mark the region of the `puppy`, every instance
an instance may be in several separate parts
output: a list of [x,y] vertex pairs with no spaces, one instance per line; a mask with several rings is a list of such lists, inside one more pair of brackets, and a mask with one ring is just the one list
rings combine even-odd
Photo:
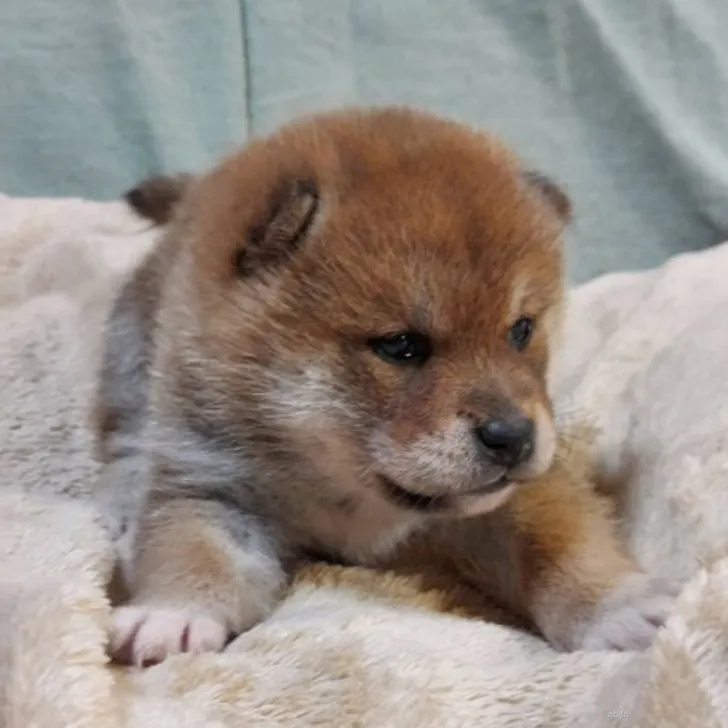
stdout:
[[130,192],[128,200],[152,221],[169,224],[160,243],[124,286],[109,318],[96,412],[99,454],[105,464],[104,489],[131,500],[124,528],[132,546],[125,567],[130,599],[115,611],[111,650],[118,659],[148,665],[175,653],[222,649],[228,639],[262,620],[272,610],[297,560],[312,552],[374,566],[410,547],[424,559],[445,559],[481,590],[528,618],[557,648],[644,648],[669,611],[674,595],[671,587],[642,573],[618,545],[605,507],[584,479],[554,457],[557,437],[545,383],[549,360],[558,339],[563,294],[561,233],[571,214],[568,199],[548,178],[525,170],[501,143],[489,135],[411,109],[388,108],[336,112],[302,119],[252,143],[200,178],[157,179]]

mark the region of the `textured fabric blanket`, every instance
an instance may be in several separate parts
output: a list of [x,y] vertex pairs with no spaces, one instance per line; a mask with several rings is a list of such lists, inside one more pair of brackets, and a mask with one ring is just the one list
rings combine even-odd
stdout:
[[105,589],[112,565],[112,553],[87,498],[97,470],[91,457],[87,413],[99,347],[100,326],[120,277],[152,242],[153,234],[122,205],[68,200],[17,200],[0,196],[0,651],[0,725],[22,728],[89,727],[287,726],[437,727],[456,726],[716,726],[728,724],[728,295],[728,246],[678,258],[654,272],[609,276],[574,291],[566,338],[566,355],[555,370],[554,389],[565,426],[585,421],[592,428],[603,488],[611,488],[623,515],[624,534],[645,567],[687,581],[674,615],[648,654],[556,653],[538,638],[520,631],[464,590],[436,588],[416,577],[315,565],[302,572],[282,605],[269,620],[236,640],[223,655],[179,656],[145,672],[108,665],[104,649],[109,610]]

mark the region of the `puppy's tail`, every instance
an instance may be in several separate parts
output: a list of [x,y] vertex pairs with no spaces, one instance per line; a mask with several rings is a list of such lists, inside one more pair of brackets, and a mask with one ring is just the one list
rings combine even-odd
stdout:
[[159,226],[165,225],[171,220],[178,202],[182,199],[189,185],[193,179],[193,175],[185,173],[175,175],[165,176],[155,176],[142,181],[122,195],[125,200],[135,212]]

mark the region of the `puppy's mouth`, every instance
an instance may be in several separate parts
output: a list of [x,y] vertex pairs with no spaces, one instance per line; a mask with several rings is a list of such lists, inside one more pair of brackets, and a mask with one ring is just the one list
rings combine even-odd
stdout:
[[383,475],[377,475],[378,479],[384,494],[391,502],[408,509],[425,513],[436,513],[452,509],[457,504],[458,498],[494,494],[509,486],[512,482],[504,475],[487,485],[450,495],[428,495],[412,491],[402,487],[389,478]]

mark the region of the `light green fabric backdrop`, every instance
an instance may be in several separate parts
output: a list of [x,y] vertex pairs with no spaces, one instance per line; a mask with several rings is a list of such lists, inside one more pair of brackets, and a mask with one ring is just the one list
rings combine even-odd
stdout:
[[0,11],[0,191],[13,194],[112,197],[148,173],[201,168],[249,134],[268,130],[298,112],[358,102],[409,103],[500,131],[530,161],[564,183],[575,201],[577,222],[568,241],[573,275],[577,281],[610,269],[651,266],[673,252],[710,245],[728,237],[728,2],[713,0],[246,0],[1,0]]

